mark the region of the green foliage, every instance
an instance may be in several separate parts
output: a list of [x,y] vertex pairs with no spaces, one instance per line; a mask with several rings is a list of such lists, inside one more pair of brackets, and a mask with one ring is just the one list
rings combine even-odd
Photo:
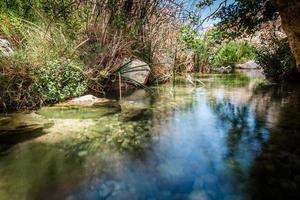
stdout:
[[87,83],[82,73],[83,65],[79,62],[68,60],[55,60],[50,62],[44,67],[42,67],[37,70],[33,72],[33,77],[34,76],[36,80],[33,86],[33,91],[41,95],[45,102],[55,102],[67,99],[68,98],[83,95],[87,90]]
[[24,20],[23,22],[16,14],[12,13],[0,13],[0,22],[1,20],[0,27],[0,34],[8,38],[14,38],[17,40],[21,39],[22,38],[24,33],[26,32],[24,24]]
[[[278,13],[272,4],[270,0],[240,0],[230,1],[208,0],[199,0],[197,7],[199,12],[202,10],[208,9],[210,7],[215,7],[210,13],[212,14],[207,16],[206,20],[213,20],[217,18],[220,19],[216,26],[220,31],[223,38],[234,38],[242,36],[246,34],[250,35],[259,29],[259,25],[265,22],[276,19],[278,17]],[[203,24],[204,22],[200,20],[200,24]],[[211,6],[215,4],[217,6]]]
[[246,62],[247,60],[254,59],[256,54],[255,53],[255,48],[252,46],[246,43],[240,42],[231,42],[227,43],[224,43],[226,44],[220,46],[216,53],[212,58],[212,64],[217,67],[226,66],[230,65],[230,66],[234,67],[235,64]]
[[57,102],[69,98],[83,94],[87,89],[87,84],[85,78],[82,73],[83,65],[79,60],[77,54],[74,41],[64,35],[58,27],[54,25],[47,25],[42,23],[36,24],[22,19],[10,14],[9,16],[1,15],[0,17],[6,20],[1,25],[1,32],[12,41],[16,41],[13,55],[8,57],[2,57],[0,60],[1,81],[0,79],[1,88],[0,99],[4,102],[0,102],[0,110],[3,105],[8,109],[12,108],[14,109],[33,108],[42,105],[47,102]]
[[214,27],[210,29],[205,32],[205,38],[208,42],[211,47],[216,47],[214,46],[219,45],[221,44],[223,40],[222,35],[223,34],[221,30],[216,28],[217,27]]
[[207,32],[203,37],[196,31],[191,28],[193,27],[188,26],[184,26],[181,30],[179,40],[184,44],[187,49],[188,50],[192,51],[194,55],[194,62],[196,71],[205,71],[205,68],[207,68],[209,64],[209,58],[212,52],[212,48],[213,48],[215,43],[214,42],[213,38],[212,31]]
[[4,37],[8,38],[14,43],[16,54],[19,56],[23,54],[24,59],[28,60],[33,67],[45,65],[48,61],[54,60],[62,57],[67,58],[72,56],[76,58],[75,50],[76,44],[74,40],[66,36],[62,30],[61,30],[59,25],[53,24],[48,24],[42,21],[35,23],[22,19],[16,16],[11,14],[7,15],[0,15],[0,19],[4,21],[0,26],[0,33],[2,32]]
[[188,48],[194,50],[195,52],[199,52],[201,48],[202,44],[203,46],[203,41],[197,32],[190,27],[188,26],[186,26],[182,28],[180,32],[180,38],[179,38],[187,47]]
[[60,29],[71,38],[75,39],[80,31],[82,31],[83,25],[85,19],[78,10],[78,8],[73,0],[11,0],[7,1],[0,1],[0,7],[1,15],[6,16],[10,19],[15,18],[19,18],[19,20],[24,20],[32,22],[36,24],[45,23],[51,24],[55,23],[60,25]]
[[297,76],[296,62],[291,52],[287,38],[283,39],[279,39],[273,38],[270,44],[263,45],[262,47],[257,50],[257,61],[263,69],[264,73],[267,77],[275,80],[292,79],[296,76]]
[[9,109],[15,109],[32,108],[40,106],[46,103],[53,103],[84,94],[87,90],[87,81],[83,74],[83,65],[79,61],[62,59],[59,60],[49,61],[43,66],[32,66],[35,64],[28,60],[24,52],[15,52],[13,56],[9,57],[1,57],[0,62],[0,92],[1,90],[0,97],[0,110],[4,108]]
[[35,20],[37,17],[37,16],[34,10],[38,8],[39,8],[42,3],[42,0],[2,0],[4,1],[0,1],[0,10],[2,13],[11,14],[21,17],[25,19],[31,20]]
[[41,9],[43,13],[45,13],[47,19],[50,20],[49,23],[53,23],[54,22],[60,25],[60,26],[66,35],[67,34],[70,38],[74,39],[77,39],[79,35],[82,31],[83,29],[83,25],[85,21],[85,17],[81,11],[83,11],[85,7],[81,7],[77,6],[75,1],[73,0],[41,0],[42,4]]
[[150,127],[149,122],[145,121],[139,121],[139,123],[131,121],[130,122],[113,124],[111,130],[106,133],[110,133],[110,134],[106,136],[106,142],[113,144],[119,149],[122,150],[132,151],[133,150],[140,150],[144,148],[145,148],[146,142],[151,137],[150,132]]

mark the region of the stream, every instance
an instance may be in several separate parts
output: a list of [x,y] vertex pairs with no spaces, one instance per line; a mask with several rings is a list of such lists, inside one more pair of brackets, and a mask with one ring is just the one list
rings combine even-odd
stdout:
[[[269,83],[258,73],[239,73],[223,75],[216,74],[196,76],[194,85],[179,77],[175,84],[167,84],[151,87],[149,92],[141,89],[123,95],[120,107],[116,105],[74,108],[49,106],[33,112],[12,113],[0,116],[0,200],[126,200],[145,199],[149,200],[180,199],[202,200],[267,199],[295,199],[299,198],[300,166],[300,86],[295,84],[291,85]],[[111,94],[108,98],[118,99]]]

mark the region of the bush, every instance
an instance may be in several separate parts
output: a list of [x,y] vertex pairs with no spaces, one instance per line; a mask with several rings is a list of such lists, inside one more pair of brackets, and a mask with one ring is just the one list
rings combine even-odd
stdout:
[[83,64],[75,61],[65,60],[56,60],[49,62],[46,66],[39,69],[33,72],[35,78],[35,82],[33,85],[33,91],[38,94],[42,97],[43,101],[48,102],[55,102],[64,100],[71,97],[79,96],[87,91],[87,83],[82,74]]
[[296,68],[296,62],[291,52],[287,38],[283,39],[280,39],[272,38],[272,41],[268,44],[264,45],[260,48],[257,51],[257,59],[256,59],[259,64],[263,69],[263,71],[266,77],[275,80],[293,79],[299,76],[298,72]]
[[0,64],[0,74],[1,78],[0,81],[0,110],[7,109],[18,109],[39,107],[47,103],[53,103],[84,94],[87,90],[87,82],[82,73],[83,66],[80,62],[60,59],[60,60],[49,61],[45,66],[33,67],[31,63],[22,55],[15,54],[13,57],[2,57]]
[[[192,55],[192,61],[193,67],[192,69],[196,71],[206,72],[210,71],[210,67],[209,58],[211,54],[212,50],[214,46],[213,38],[211,36],[212,31],[210,31],[206,32],[203,36],[198,33],[200,32],[195,31],[192,27],[188,26],[185,26],[181,28],[179,37],[179,41],[183,44],[184,48],[180,52],[183,56],[180,58],[184,58],[184,56],[188,58],[188,56]],[[191,67],[188,67],[189,66],[185,62],[190,60],[186,59],[182,59],[186,61],[182,63],[182,68],[186,67],[186,71],[191,71]],[[185,49],[187,53],[183,54]]]
[[[0,28],[6,37],[10,38],[11,41],[17,41],[12,56],[0,57],[0,110],[7,109],[13,109],[34,108],[49,103],[53,103],[80,95],[87,91],[87,82],[82,73],[84,65],[79,60],[78,53],[76,50],[76,43],[64,35],[62,31],[55,25],[48,25],[41,23],[38,25],[20,19],[11,15],[9,17],[1,16],[6,20]],[[12,34],[13,38],[10,37]]]
[[247,43],[241,42],[228,42],[230,43],[226,43],[219,48],[216,53],[212,58],[212,64],[217,67],[226,66],[230,65],[230,66],[234,67],[235,64],[242,63],[255,58],[255,48]]
[[14,54],[13,56],[9,57],[4,57],[0,55],[0,111],[13,108],[17,109],[29,106],[28,105],[32,106],[38,101],[31,102],[34,97],[29,99],[27,98],[31,93],[31,87],[33,83],[33,79],[30,75],[30,65],[22,56],[18,54]]

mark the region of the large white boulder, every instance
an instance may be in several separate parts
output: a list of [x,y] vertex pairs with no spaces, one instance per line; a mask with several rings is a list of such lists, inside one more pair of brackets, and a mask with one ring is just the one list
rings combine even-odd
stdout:
[[133,80],[133,83],[138,83],[144,85],[147,83],[149,75],[150,75],[150,68],[148,64],[140,60],[136,59],[133,59],[126,67],[123,73],[121,75],[129,80]]
[[92,106],[107,103],[111,102],[111,100],[104,98],[99,98],[92,95],[83,95],[85,96],[78,97],[70,100],[64,103],[62,103],[63,105],[76,106]]

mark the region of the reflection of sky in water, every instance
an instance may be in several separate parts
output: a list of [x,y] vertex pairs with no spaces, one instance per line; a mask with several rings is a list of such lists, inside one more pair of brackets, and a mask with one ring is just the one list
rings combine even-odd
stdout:
[[[43,199],[61,199],[65,197],[69,200],[76,199],[196,199],[245,199],[247,181],[251,165],[262,144],[268,137],[266,113],[258,115],[255,103],[259,102],[260,96],[255,96],[248,83],[240,86],[220,85],[203,88],[192,88],[177,87],[174,91],[158,93],[151,101],[147,96],[145,102],[153,106],[153,114],[149,119],[153,124],[154,135],[151,141],[151,145],[143,151],[134,154],[126,151],[116,152],[111,149],[100,151],[79,162],[71,159],[71,168],[78,168],[80,180],[74,181],[76,171],[71,170],[73,175],[65,174],[67,180],[62,181],[58,178],[56,187],[51,188],[47,183],[48,174],[37,182],[46,185],[43,190],[37,186],[36,190],[49,194]],[[187,101],[186,105],[179,105],[171,109],[160,110],[159,107],[169,106],[172,98]],[[60,169],[67,168],[60,164],[65,161],[61,160],[51,161],[51,163],[56,162]],[[140,106],[144,102],[134,98],[126,98],[133,102],[137,101]],[[97,126],[103,126],[101,120]],[[235,96],[244,97],[236,100]],[[30,199],[38,199],[32,195]],[[29,148],[28,153],[33,150]],[[73,181],[78,183],[72,185]]]
[[[262,142],[266,140],[268,135],[265,123],[258,120],[252,107],[251,98],[244,104],[232,100],[231,95],[234,90],[228,91],[221,89],[216,89],[216,91],[208,91],[205,89],[195,89],[190,94],[193,100],[192,106],[185,108],[176,108],[172,114],[160,130],[153,143],[150,149],[138,159],[132,159],[125,157],[117,167],[112,169],[109,179],[114,180],[115,187],[120,188],[120,195],[116,194],[112,194],[108,199],[125,199],[129,197],[139,199],[241,199],[245,198],[247,180],[250,166],[261,147]],[[105,181],[101,180],[98,185],[99,189],[105,185]]]
[[[153,148],[157,156],[161,158],[162,165],[168,165],[167,169],[176,166],[182,166],[183,169],[179,169],[175,168],[175,171],[182,170],[184,172],[173,175],[180,179],[190,177],[191,181],[195,187],[188,187],[187,190],[197,190],[201,194],[213,198],[221,198],[225,195],[239,195],[241,191],[236,187],[242,179],[247,178],[246,173],[257,151],[259,150],[262,140],[256,138],[254,134],[265,130],[263,129],[255,130],[256,126],[255,117],[251,110],[251,106],[245,105],[238,105],[224,104],[222,108],[222,114],[232,115],[236,114],[238,109],[245,109],[244,113],[237,115],[235,120],[238,121],[230,123],[224,119],[220,119],[218,113],[215,113],[209,104],[206,94],[195,92],[196,103],[192,109],[187,111],[183,111],[179,110],[175,111],[173,118],[162,132],[157,145]],[[221,99],[222,93],[218,93],[217,100]],[[234,106],[232,111],[226,106]],[[234,134],[233,138],[230,138],[229,134]],[[201,186],[197,182],[203,182]],[[206,194],[207,191],[213,194]],[[224,192],[224,188],[229,189]],[[241,121],[245,121],[243,125]],[[185,183],[182,186],[184,189]]]

